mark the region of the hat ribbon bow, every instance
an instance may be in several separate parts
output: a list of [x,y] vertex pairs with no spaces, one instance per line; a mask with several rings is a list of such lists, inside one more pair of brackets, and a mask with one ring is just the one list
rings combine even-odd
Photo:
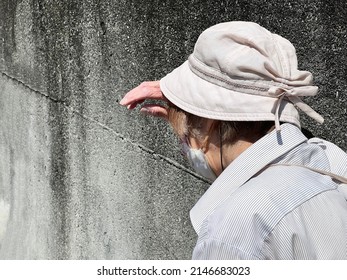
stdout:
[[307,86],[293,87],[289,89],[282,87],[273,86],[267,91],[270,97],[278,98],[276,106],[275,117],[275,121],[276,131],[280,130],[279,114],[279,110],[282,102],[285,97],[291,102],[298,108],[310,117],[322,124],[324,121],[323,117],[315,111],[308,105],[301,100],[300,97],[307,96],[315,96],[318,91],[318,87],[314,86]]

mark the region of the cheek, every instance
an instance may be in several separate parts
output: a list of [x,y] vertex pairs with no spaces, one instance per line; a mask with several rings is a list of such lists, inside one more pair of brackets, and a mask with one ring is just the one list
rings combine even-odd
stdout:
[[206,159],[208,162],[210,167],[214,172],[215,174],[219,174],[220,172],[221,167],[220,160],[220,152],[218,148],[213,145],[210,145],[208,150],[205,154]]

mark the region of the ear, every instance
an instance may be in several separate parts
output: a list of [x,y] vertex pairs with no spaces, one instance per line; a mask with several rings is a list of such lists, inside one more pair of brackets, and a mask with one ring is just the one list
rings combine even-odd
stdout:
[[222,123],[218,120],[207,119],[206,128],[204,131],[205,135],[204,140],[202,144],[202,148],[201,148],[205,154],[208,150],[209,150],[211,145],[218,147],[220,146],[220,132],[219,128],[221,124]]

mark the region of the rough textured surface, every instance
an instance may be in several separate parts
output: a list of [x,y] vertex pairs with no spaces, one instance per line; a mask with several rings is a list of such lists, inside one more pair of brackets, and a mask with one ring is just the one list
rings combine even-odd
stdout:
[[109,128],[103,126],[72,111],[64,106],[28,89],[16,82],[2,76],[0,80],[1,98],[2,109],[0,114],[2,120],[0,128],[1,152],[2,159],[1,170],[0,208],[10,208],[8,216],[0,219],[0,226],[5,229],[1,241],[0,256],[4,258],[35,259],[130,259],[182,259],[189,258],[195,241],[195,235],[188,221],[188,210],[203,192],[205,183],[200,181],[178,167],[162,156],[148,151],[141,146],[123,137]]
[[269,1],[253,0],[191,1],[82,0],[1,0],[0,5],[0,245],[0,258],[51,259],[148,259],[174,259],[189,258],[196,238],[189,221],[189,210],[208,185],[189,170],[177,147],[177,141],[165,122],[126,111],[117,104],[125,92],[144,80],[158,79],[182,63],[191,52],[198,35],[206,28],[218,22],[233,20],[247,20],[254,21],[287,38],[296,46],[299,60],[299,68],[313,72],[316,84],[320,87],[320,97],[307,99],[308,103],[326,118],[325,124],[320,126],[305,118],[302,122],[318,136],[334,141],[343,149],[347,149],[346,69],[347,52],[345,47],[347,42],[347,3],[340,1]]

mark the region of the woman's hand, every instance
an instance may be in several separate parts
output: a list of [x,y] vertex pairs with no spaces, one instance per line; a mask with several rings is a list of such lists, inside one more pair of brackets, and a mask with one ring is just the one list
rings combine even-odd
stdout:
[[[166,102],[168,101],[160,90],[160,86],[159,81],[150,81],[148,82],[143,82],[138,86],[127,93],[120,102],[121,105],[126,106],[130,110],[134,109],[137,105],[142,103],[148,99],[157,100],[161,100]],[[140,112],[150,115],[159,117],[167,119],[168,115],[167,107],[161,105],[155,104],[147,104],[142,106]]]

